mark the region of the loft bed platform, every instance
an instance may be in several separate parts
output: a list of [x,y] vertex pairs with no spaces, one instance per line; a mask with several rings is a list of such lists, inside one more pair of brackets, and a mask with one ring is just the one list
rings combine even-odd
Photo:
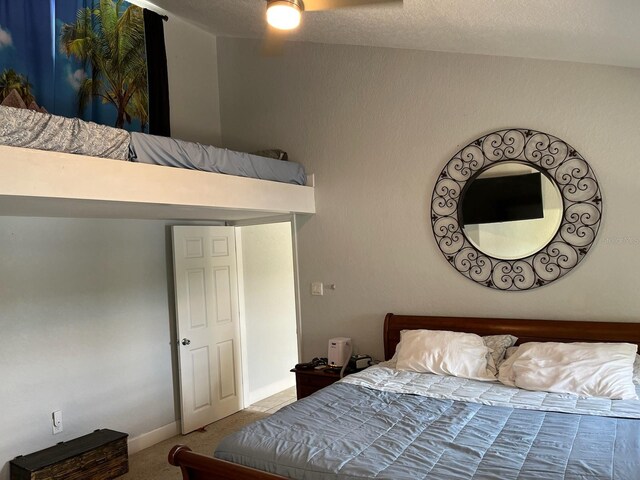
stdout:
[[71,154],[0,145],[0,216],[72,217],[77,218],[107,218],[220,221],[238,221],[298,214],[306,215],[315,213],[314,176],[309,174],[306,186],[236,176]]

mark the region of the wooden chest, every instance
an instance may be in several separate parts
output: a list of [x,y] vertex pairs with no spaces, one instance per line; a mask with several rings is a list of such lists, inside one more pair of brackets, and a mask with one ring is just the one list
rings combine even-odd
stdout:
[[17,457],[10,462],[10,480],[111,480],[128,472],[128,459],[127,440],[128,434],[106,429],[101,429],[89,434],[28,455]]

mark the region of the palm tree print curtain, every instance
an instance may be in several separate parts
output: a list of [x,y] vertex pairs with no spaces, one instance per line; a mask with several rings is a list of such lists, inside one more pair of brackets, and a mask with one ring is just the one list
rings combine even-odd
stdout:
[[[48,108],[53,108],[54,88],[51,75],[54,66],[52,54],[51,33],[52,16],[48,3],[44,5],[42,1],[28,0],[19,1],[0,0],[0,102],[7,102],[15,106],[27,107],[40,98],[49,98]],[[36,87],[34,83],[37,79],[45,80]]]
[[149,123],[146,55],[143,9],[122,0],[0,0],[0,102],[23,102],[27,108],[41,109],[60,115],[85,119],[130,130],[147,131]]

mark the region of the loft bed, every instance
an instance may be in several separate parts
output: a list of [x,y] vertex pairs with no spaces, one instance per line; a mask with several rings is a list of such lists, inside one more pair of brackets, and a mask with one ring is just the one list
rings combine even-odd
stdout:
[[[217,448],[214,457],[197,453],[183,445],[175,445],[168,454],[169,463],[180,468],[184,480],[219,479],[223,480],[303,478],[307,479],[344,478],[480,480],[490,478],[506,480],[553,479],[627,480],[638,477],[640,466],[640,400],[619,400],[632,403],[632,410],[601,398],[575,400],[576,396],[526,391],[491,382],[476,382],[454,377],[442,377],[434,382],[436,394],[394,393],[404,374],[390,367],[372,367],[323,389],[225,438]],[[390,313],[385,318],[383,337],[386,361],[391,361],[403,330],[427,329],[466,332],[482,335],[513,335],[519,338],[517,345],[529,342],[623,342],[640,345],[639,324],[619,323],[395,315]],[[477,384],[488,385],[483,401],[464,400],[448,394],[447,385],[458,385],[457,395],[472,397],[479,391]],[[386,379],[389,374],[391,389],[376,388],[372,379]],[[506,393],[515,389],[514,401]],[[592,411],[594,405],[600,405],[602,410]]]
[[306,174],[299,164],[175,140],[128,132],[78,120],[0,106],[0,215],[62,217],[241,221],[297,214],[315,214],[314,177]]
[[0,145],[0,216],[21,216],[192,220],[213,220],[236,221],[272,217],[290,214],[314,214],[315,210],[313,176],[307,176],[307,187],[229,175],[128,162],[113,161],[94,157]]

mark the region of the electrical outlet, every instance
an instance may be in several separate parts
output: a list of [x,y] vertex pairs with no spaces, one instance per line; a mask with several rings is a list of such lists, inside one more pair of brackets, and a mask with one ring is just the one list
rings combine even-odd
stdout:
[[62,432],[63,430],[62,415],[62,411],[58,410],[59,411],[54,411],[52,414],[52,430],[54,435]]

